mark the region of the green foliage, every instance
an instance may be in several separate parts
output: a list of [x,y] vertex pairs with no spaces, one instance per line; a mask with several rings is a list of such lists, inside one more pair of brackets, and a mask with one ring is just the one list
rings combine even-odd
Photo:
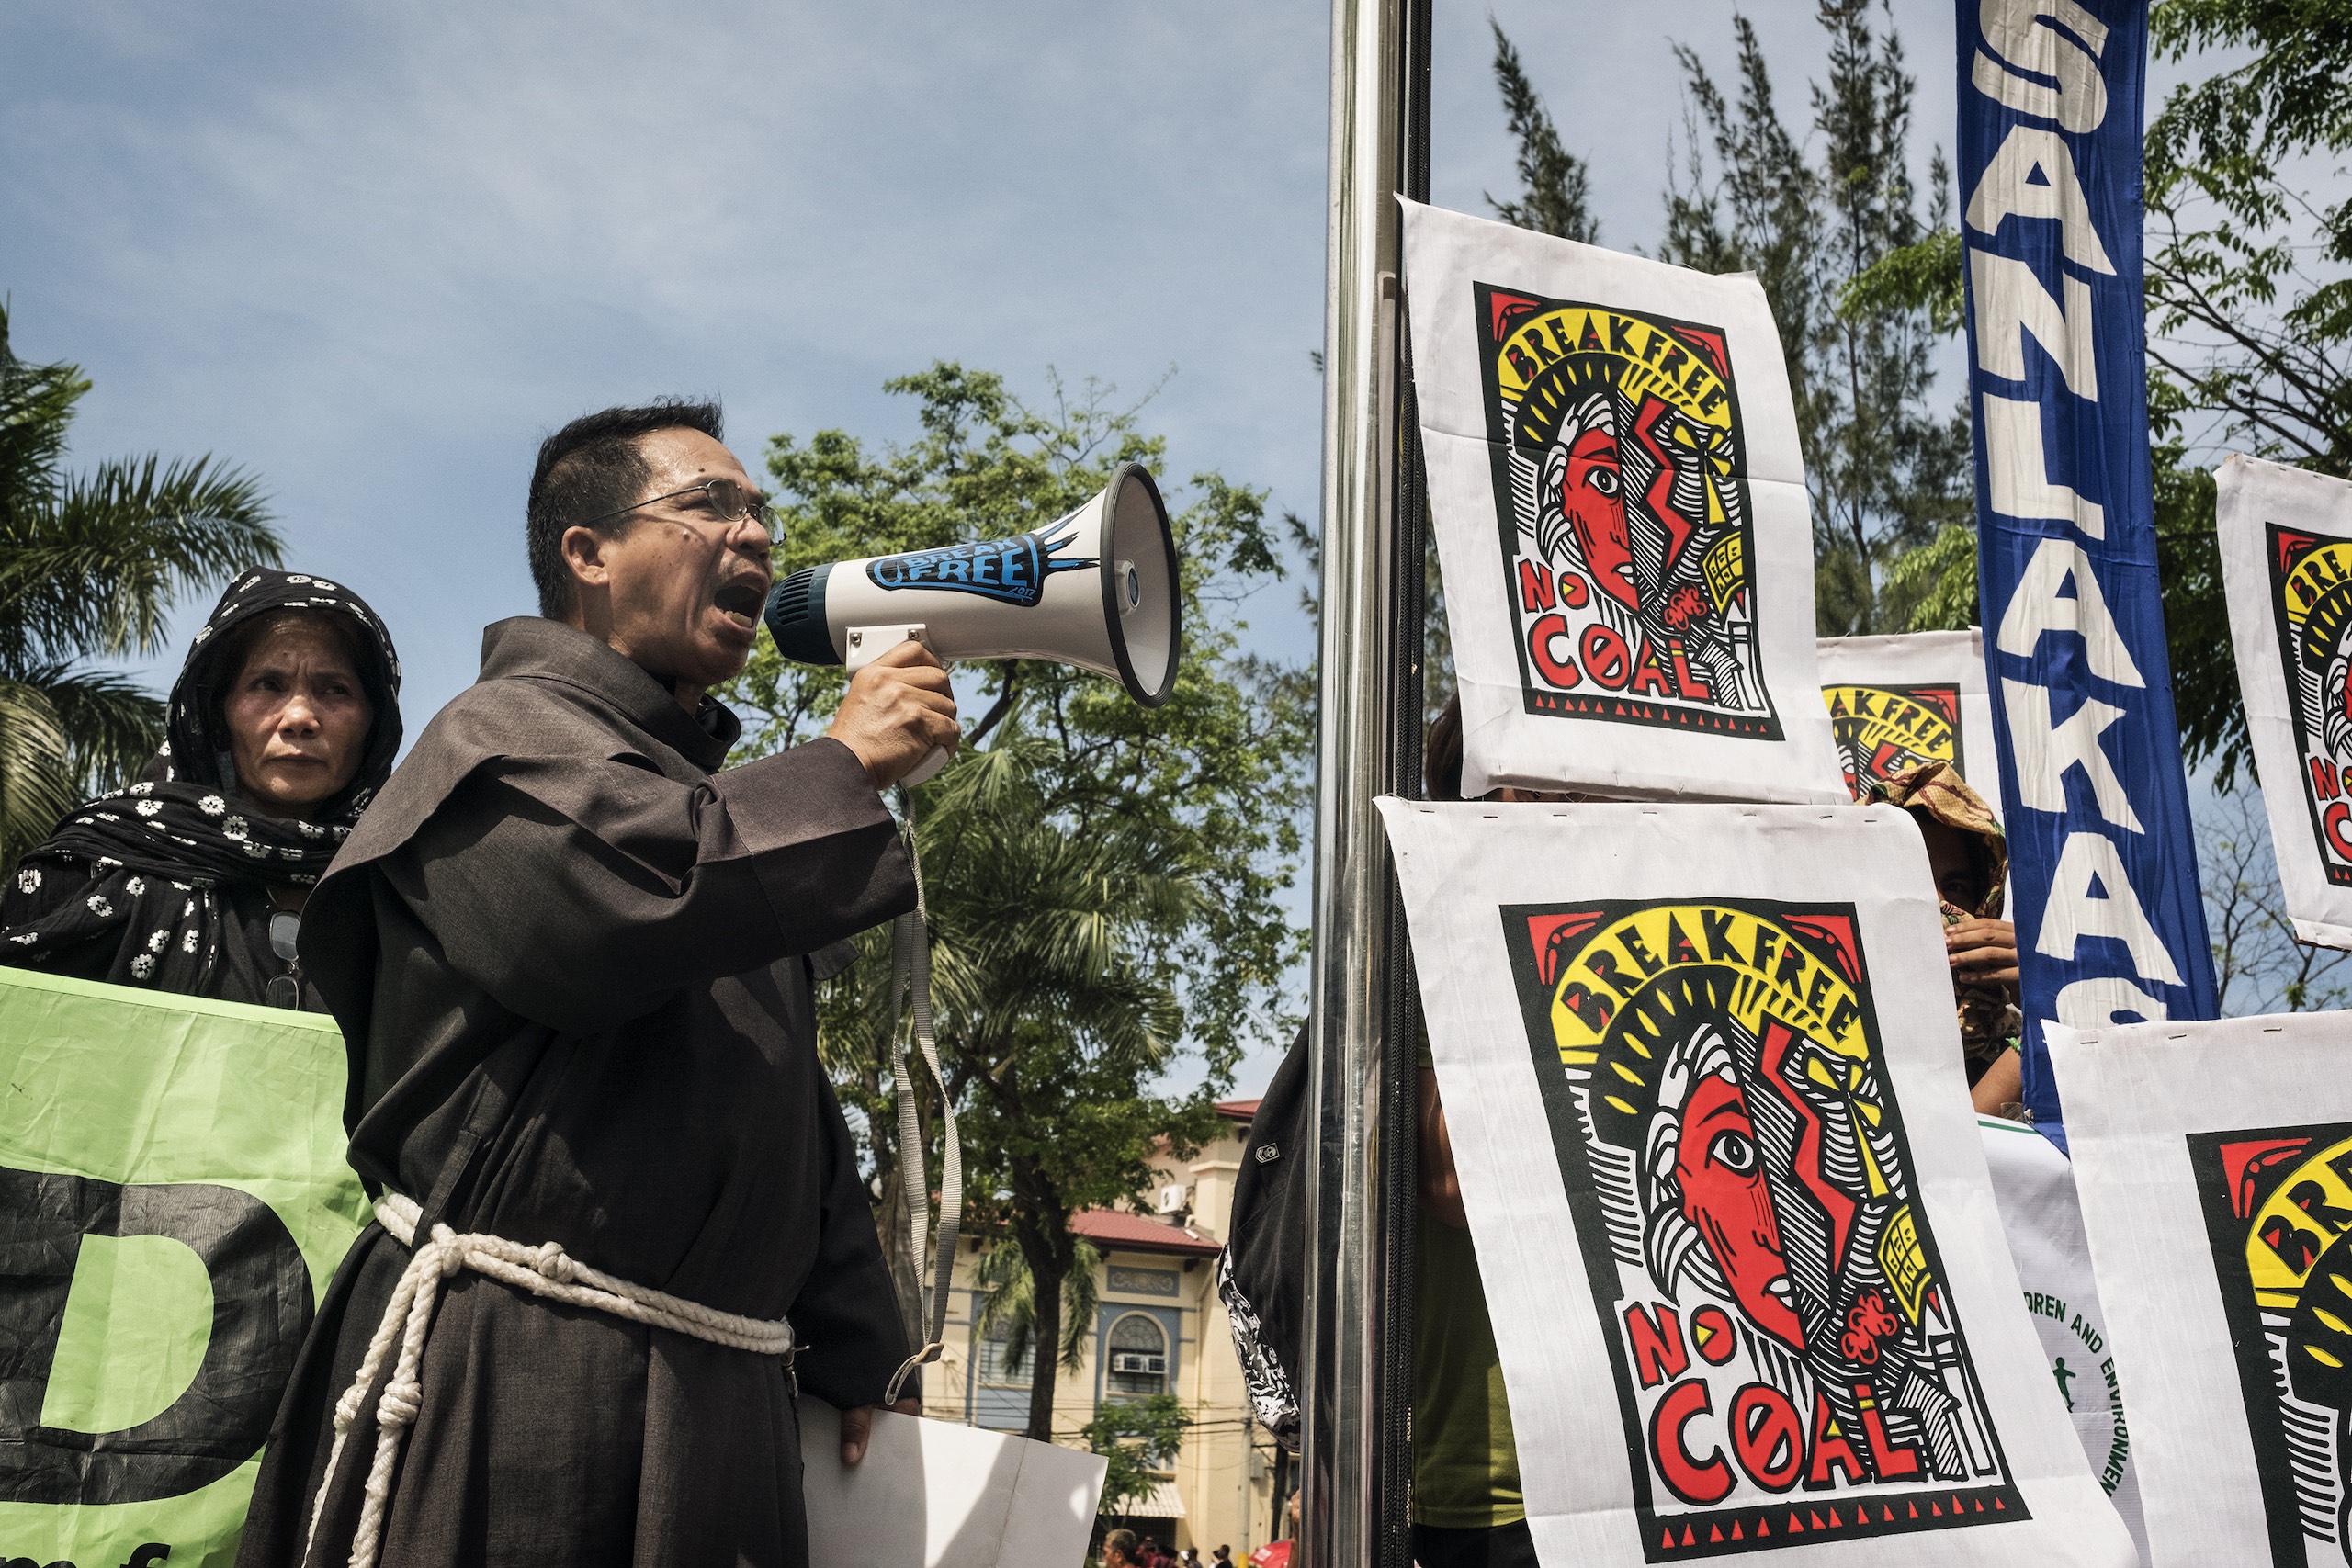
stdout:
[[1957,229],[1941,226],[1914,243],[1891,249],[1844,285],[1838,298],[1837,311],[1842,321],[1864,321],[1890,311],[1926,311],[1933,332],[1943,335],[1960,331],[1964,321],[1963,247]]
[[1522,191],[1516,201],[1498,202],[1488,193],[1487,199],[1501,221],[1544,233],[1589,243],[1599,243],[1600,226],[1589,208],[1589,170],[1585,161],[1566,150],[1546,107],[1528,79],[1517,51],[1498,23],[1489,17],[1495,43],[1494,70],[1510,132],[1518,143],[1517,168]]
[[2252,50],[2246,62],[2176,90],[2149,129],[2146,144],[2150,355],[2161,372],[2181,385],[2183,409],[2212,417],[2217,434],[2256,455],[2342,475],[2352,465],[2352,202],[2317,209],[2306,193],[2352,144],[2352,0],[2165,0],[2150,13],[2154,46],[2177,59],[2196,49]]
[[[1030,1330],[1041,1343],[1061,1342],[1064,1286],[1080,1261],[1070,1215],[1130,1201],[1162,1148],[1183,1154],[1215,1130],[1213,1101],[1250,1042],[1281,1038],[1283,982],[1302,943],[1280,904],[1297,856],[1313,721],[1304,673],[1241,654],[1239,600],[1281,573],[1261,493],[1212,472],[1194,475],[1175,513],[1186,642],[1182,668],[1167,703],[1146,711],[1104,679],[1041,661],[1003,661],[984,671],[991,694],[954,763],[917,793],[915,817],[932,928],[937,1035],[964,1136],[969,1201],[978,1225],[1001,1227],[1028,1267]],[[787,526],[778,568],[1005,535],[1041,525],[1091,497],[1123,459],[1158,464],[1163,446],[1091,383],[1074,399],[1055,382],[1051,407],[1031,410],[992,375],[943,364],[888,385],[917,400],[922,433],[911,444],[874,448],[838,430],[772,441],[768,458]],[[820,1049],[879,1178],[895,1186],[895,1115],[888,1089],[887,932],[862,938],[864,961],[830,986],[820,1003]],[[786,665],[765,648],[726,695],[772,750],[820,734],[843,689],[840,671]],[[1055,1365],[1043,1359],[1033,1381],[1031,1435],[1049,1436]],[[1199,1064],[1198,1088],[1171,1094],[1161,1080],[1182,1053]]]
[[1758,30],[1746,17],[1736,17],[1738,87],[1729,97],[1690,48],[1677,45],[1688,102],[1686,164],[1669,174],[1662,258],[1711,272],[1756,271],[1773,309],[1790,376],[1815,522],[1816,623],[1823,636],[1901,629],[1914,619],[1912,580],[1894,573],[1894,563],[1967,515],[1968,434],[1964,417],[1930,412],[1939,299],[1894,288],[1890,276],[1923,268],[1913,250],[1944,223],[1947,175],[1939,152],[1924,226],[1907,169],[1914,82],[1890,22],[1881,32],[1862,0],[1823,0],[1815,15],[1830,41],[1827,74],[1811,89],[1813,158],[1779,111]]
[[77,799],[127,781],[164,739],[164,705],[117,673],[85,667],[89,658],[154,652],[173,606],[252,565],[277,563],[281,548],[254,479],[204,458],[164,465],[154,457],[106,462],[85,476],[63,471],[68,433],[77,404],[92,385],[75,365],[28,363],[13,353],[6,309],[0,306],[0,874],[42,838]]
[[1118,1516],[1126,1504],[1148,1497],[1159,1481],[1157,1472],[1172,1468],[1192,1419],[1175,1395],[1164,1394],[1105,1403],[1080,1431],[1090,1450],[1108,1461],[1099,1509],[1101,1514]]
[[2186,413],[2178,384],[2158,374],[2149,383],[2154,517],[2174,702],[2184,757],[2192,764],[2212,761],[2218,791],[2233,789],[2241,765],[2251,772],[2252,761],[2222,577],[2216,526],[2217,483],[2210,468],[2188,461],[2180,426]]
[[2213,450],[2217,446],[2341,476],[2352,470],[2352,202],[2315,207],[2307,192],[2341,179],[2352,133],[2352,0],[2158,0],[2149,17],[2153,51],[2176,61],[2202,51],[2227,51],[2241,62],[2175,90],[2148,129],[2145,153],[2151,422],[2157,539],[2177,705],[2185,753],[2192,762],[2212,760],[2224,791],[2250,759],[2214,540]]
[[1910,631],[1959,630],[1980,625],[1976,532],[1973,524],[1947,523],[1928,543],[1896,557],[1888,570],[1889,584],[1911,607],[1905,629]]
[[[2205,369],[2250,404],[2237,410],[2250,429],[2344,472],[2352,451],[2344,435],[2352,418],[2340,348],[2352,335],[2352,280],[2342,274],[2352,259],[2352,200],[2320,209],[2308,199],[2313,175],[2352,147],[2352,4],[2346,0],[2159,0],[2150,16],[2152,51],[2176,61],[2199,51],[2247,51],[2245,62],[2175,90],[2146,133],[2146,160],[2151,225],[2166,243],[2150,249],[2151,308],[2171,326],[2189,324],[2223,334]],[[2320,372],[2300,393],[2324,393],[2325,415],[2288,399],[2277,407],[2260,399],[2256,382],[2290,368]],[[2230,316],[2276,311],[2274,330],[2230,321]],[[2330,278],[2312,275],[2309,257],[2335,270]]]

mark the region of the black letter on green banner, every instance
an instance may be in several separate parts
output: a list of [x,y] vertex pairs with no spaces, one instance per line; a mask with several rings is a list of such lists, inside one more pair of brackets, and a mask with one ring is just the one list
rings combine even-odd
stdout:
[[[0,1167],[0,1497],[38,1504],[148,1502],[186,1495],[229,1473],[262,1447],[312,1314],[312,1288],[304,1258],[284,1223],[268,1204],[240,1190],[214,1184],[124,1185],[69,1175],[25,1172]],[[165,1411],[133,1427],[96,1435],[38,1426],[82,1240],[91,1235],[168,1236],[193,1248],[207,1269],[214,1295],[211,1334],[194,1381]]]

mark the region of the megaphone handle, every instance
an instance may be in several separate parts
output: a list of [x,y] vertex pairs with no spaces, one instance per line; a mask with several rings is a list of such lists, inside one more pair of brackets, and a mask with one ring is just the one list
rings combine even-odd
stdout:
[[917,765],[899,781],[900,784],[907,786],[918,785],[927,782],[944,769],[950,758],[950,754],[944,748],[933,747]]
[[[895,647],[910,640],[929,645],[926,625],[919,623],[902,623],[885,626],[850,627],[846,634],[847,647],[843,662],[846,670],[852,676]],[[899,783],[908,786],[919,785],[936,776],[951,758],[944,748],[933,747]]]

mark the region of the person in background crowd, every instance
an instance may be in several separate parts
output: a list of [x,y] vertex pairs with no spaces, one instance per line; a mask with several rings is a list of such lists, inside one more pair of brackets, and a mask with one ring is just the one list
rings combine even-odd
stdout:
[[237,578],[198,633],[168,700],[166,741],[140,783],[76,809],[16,867],[0,896],[0,962],[71,976],[225,1000],[326,1011],[324,1001],[301,971],[294,941],[308,895],[390,773],[401,739],[397,653],[380,620],[355,592],[317,576],[254,569]]
[[[1421,1568],[1534,1568],[1537,1562],[1524,1509],[1512,1424],[1488,1310],[1460,1189],[1436,1075],[1424,1040],[1419,1086],[1419,1224],[1416,1292],[1412,1527],[1415,1558]],[[1425,784],[1430,800],[1461,800],[1463,746],[1459,703],[1451,697],[1429,729],[1424,750]],[[1511,801],[1559,800],[1568,798],[1505,788],[1487,798]]]
[[1874,786],[1871,797],[1905,808],[1920,826],[1936,883],[1973,1104],[1979,1114],[2021,1117],[2021,1065],[2017,1047],[2022,1022],[2017,1004],[2019,975],[2015,926],[2002,918],[2007,872],[2006,836],[1988,806],[1946,761],[1917,766]]
[[1137,1539],[1133,1531],[1118,1528],[1107,1533],[1103,1540],[1101,1561],[1102,1568],[1143,1568],[1136,1559]]
[[1212,1559],[1213,1568],[1230,1568],[1231,1560],[1229,1544],[1220,1544],[1213,1551]]
[[[1416,1282],[1412,1529],[1416,1559],[1425,1568],[1533,1567],[1535,1560],[1521,1498],[1513,1432],[1490,1321],[1455,1175],[1436,1077],[1424,1043],[1419,1085],[1419,1259]],[[1307,1089],[1309,1053],[1303,1028],[1266,1090],[1250,1131],[1217,1278],[1255,1418],[1291,1453],[1298,1452],[1298,1371],[1306,1324],[1303,1234],[1309,1162],[1294,1156],[1314,1145],[1314,1110]],[[1460,800],[1463,757],[1459,703],[1450,699],[1429,730],[1423,761],[1429,799]],[[1290,1542],[1281,1539],[1251,1551],[1252,1565],[1287,1562]],[[1301,1496],[1295,1491],[1285,1499],[1286,1538],[1297,1532]],[[1490,798],[1517,801],[1569,799],[1503,788]]]

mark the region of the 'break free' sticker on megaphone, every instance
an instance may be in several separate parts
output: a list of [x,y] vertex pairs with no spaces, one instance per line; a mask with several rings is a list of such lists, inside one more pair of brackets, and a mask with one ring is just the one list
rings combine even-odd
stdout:
[[[1127,462],[1095,498],[1046,527],[1009,538],[835,562],[798,571],[775,587],[763,615],[781,654],[801,662],[857,670],[906,639],[922,640],[941,660],[1036,659],[1073,665],[1116,679],[1141,705],[1158,706],[1172,688],[1181,649],[1177,562],[1166,510],[1149,472]],[[946,754],[935,751],[906,782],[921,783],[944,766]]]

